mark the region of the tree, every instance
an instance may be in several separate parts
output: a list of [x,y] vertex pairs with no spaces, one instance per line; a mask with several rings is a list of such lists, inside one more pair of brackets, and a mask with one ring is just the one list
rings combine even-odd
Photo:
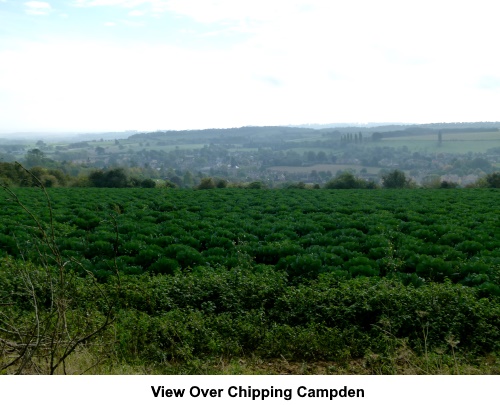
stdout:
[[492,188],[500,188],[500,172],[493,172],[495,173],[488,174],[486,177],[486,181],[487,187]]
[[225,179],[218,179],[215,184],[217,188],[227,188],[228,184],[228,181]]
[[40,149],[32,149],[27,152],[25,159],[25,164],[27,168],[31,168],[35,166],[42,166],[46,160],[45,155]]
[[318,151],[317,157],[317,161],[320,162],[326,162],[327,160],[327,156],[325,152],[324,151],[320,151],[319,153]]
[[197,187],[197,189],[201,190],[204,189],[212,189],[216,187],[216,185],[214,181],[211,177],[204,177],[206,178],[202,178],[200,183]]
[[312,162],[316,160],[316,153],[314,151],[310,151],[308,152],[307,152],[306,156],[306,160],[310,162]]
[[459,186],[458,184],[453,182],[444,180],[440,183],[439,188],[445,189],[454,188],[458,188]]
[[178,188],[177,184],[176,184],[171,181],[167,179],[166,181],[165,179],[164,186],[166,188],[170,188],[175,189],[173,188]]
[[107,183],[106,187],[120,188],[127,187],[127,177],[123,168],[116,168],[118,169],[113,169],[108,171],[106,174],[106,183]]
[[410,184],[410,180],[406,178],[405,172],[398,170],[394,170],[382,176],[382,183],[384,188],[407,188]]
[[89,176],[89,180],[92,186],[97,187],[123,188],[128,186],[128,181],[127,176],[123,168],[115,168],[117,169],[112,169],[105,172],[100,170],[92,172]]
[[95,148],[95,151],[97,155],[102,155],[106,153],[105,148],[104,148],[100,146],[99,146]]
[[366,187],[366,182],[362,179],[355,177],[352,173],[348,172],[342,172],[332,179],[326,183],[325,188],[328,189],[358,189]]
[[182,182],[184,187],[192,187],[194,184],[194,178],[191,172],[190,171],[186,171],[183,176],[183,178]]
[[178,187],[182,187],[183,183],[183,182],[182,178],[177,175],[178,174],[174,174],[170,176],[165,180],[168,180],[173,183]]
[[155,188],[156,186],[156,182],[154,180],[150,179],[143,179],[140,184],[142,188]]
[[262,189],[266,188],[265,184],[260,181],[255,181],[253,182],[252,182],[247,185],[246,186],[247,189]]

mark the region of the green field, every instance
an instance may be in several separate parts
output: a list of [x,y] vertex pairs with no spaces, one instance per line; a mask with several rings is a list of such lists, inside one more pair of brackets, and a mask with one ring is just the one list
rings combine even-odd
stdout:
[[[500,141],[500,131],[493,131],[491,132],[477,132],[455,133],[443,133],[442,138],[443,142],[458,141]],[[430,135],[408,136],[403,136],[392,139],[405,140],[412,140],[433,141],[437,141],[437,134],[428,134]]]
[[469,133],[448,133],[443,134],[441,146],[438,143],[437,135],[404,136],[391,138],[386,138],[374,143],[367,144],[373,146],[386,146],[396,148],[406,146],[410,151],[415,152],[440,153],[457,153],[464,154],[469,152],[478,153],[483,153],[492,148],[500,147],[500,132],[480,132],[476,133],[473,132]]
[[[107,365],[99,373],[145,370],[163,373],[221,373],[220,363],[232,366],[224,372],[249,373],[305,372],[295,364],[310,364],[311,373],[500,373],[500,228],[500,192],[492,189],[414,190],[260,190],[220,189],[202,191],[157,189],[48,189],[52,211],[39,189],[13,189],[31,216],[6,192],[0,195],[0,302],[10,304],[2,308],[0,320],[0,370],[13,371],[22,363],[6,366],[13,358],[6,344],[15,341],[17,349],[34,343],[32,330],[49,330],[24,366],[24,373],[46,372],[48,352],[62,357],[60,350],[111,319],[110,325],[81,344],[69,363],[78,373],[94,356]],[[53,303],[62,303],[67,324],[58,323],[62,309]],[[53,370],[62,373],[62,364]],[[18,332],[10,330],[14,321]],[[280,364],[275,368],[261,364]]]

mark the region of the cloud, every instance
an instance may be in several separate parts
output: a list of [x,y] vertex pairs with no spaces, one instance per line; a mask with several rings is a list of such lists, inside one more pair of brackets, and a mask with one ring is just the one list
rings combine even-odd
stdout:
[[478,88],[486,90],[495,90],[495,91],[500,89],[500,76],[486,75],[480,77],[477,83]]
[[232,22],[239,22],[244,21],[248,22],[267,21],[273,20],[283,15],[296,11],[314,10],[314,3],[319,2],[323,4],[324,0],[259,0],[247,1],[225,0],[74,0],[73,5],[79,7],[89,7],[112,6],[127,8],[135,8],[141,6],[147,8],[151,12],[155,14],[161,14],[170,12],[190,18],[198,22],[207,23]]
[[283,85],[282,81],[278,78],[273,76],[255,76],[255,79],[272,87],[274,87],[278,88],[283,86]]
[[[168,0],[73,0],[73,6],[85,8],[96,7],[114,7],[128,9],[135,9],[128,13],[129,16],[134,17],[139,17],[147,14],[151,14],[155,16],[161,15],[170,10]],[[136,9],[137,7],[141,7],[141,9]]]
[[171,0],[166,3],[168,10],[191,18],[199,22],[206,23],[213,23],[227,21],[260,21],[273,19],[294,5],[294,1],[273,0],[275,1],[263,0],[256,0],[244,2],[231,0]]
[[[255,1],[218,0],[79,0],[72,3],[81,7],[114,7],[124,14],[99,21],[122,27],[141,21],[138,11],[166,13],[179,17],[167,35],[155,31],[155,40],[149,40],[145,32],[131,39],[116,36],[106,41],[92,38],[73,40],[62,35],[42,45],[40,40],[25,46],[10,47],[11,53],[0,50],[0,96],[7,93],[13,102],[0,103],[0,122],[8,120],[14,124],[14,105],[18,106],[17,121],[43,126],[48,122],[60,122],[68,128],[81,128],[92,125],[96,128],[175,128],[179,129],[250,125],[271,125],[313,122],[401,121],[407,122],[470,121],[495,120],[500,99],[500,61],[496,53],[496,14],[483,8],[457,3],[450,20],[448,9],[435,2],[425,0],[413,5],[389,0],[348,2],[277,0]],[[232,35],[243,32],[248,35]]]
[[106,6],[123,6],[128,7],[132,6],[136,3],[143,3],[143,1],[125,0],[75,0],[74,5],[82,7]]
[[138,10],[133,10],[129,12],[128,15],[132,17],[140,17],[144,15],[145,13],[144,11]]
[[35,15],[48,15],[52,10],[52,8],[50,4],[46,2],[38,1],[29,1],[24,3],[26,13],[28,14]]

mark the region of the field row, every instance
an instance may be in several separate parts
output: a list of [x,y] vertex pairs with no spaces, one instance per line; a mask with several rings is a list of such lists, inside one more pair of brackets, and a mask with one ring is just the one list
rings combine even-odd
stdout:
[[[103,279],[117,270],[125,274],[140,274],[145,272],[168,274],[201,266],[234,268],[249,265],[257,271],[267,265],[284,272],[292,283],[316,278],[323,273],[329,273],[341,278],[396,275],[408,283],[419,285],[428,281],[442,281],[446,279],[472,286],[479,286],[495,294],[500,291],[500,193],[496,190],[475,189],[449,190],[211,190],[55,189],[50,191],[56,242],[63,256],[74,259]],[[32,218],[5,194],[0,200],[0,251],[15,257],[22,256],[36,261],[39,253],[35,246],[39,232]],[[41,190],[19,189],[15,193],[31,212],[41,218],[47,229],[51,217]]]

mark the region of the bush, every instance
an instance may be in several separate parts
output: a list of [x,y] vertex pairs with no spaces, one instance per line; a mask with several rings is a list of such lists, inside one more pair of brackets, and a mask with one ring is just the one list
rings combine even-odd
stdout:
[[148,270],[154,274],[174,274],[174,272],[180,268],[179,264],[176,260],[164,257],[160,257],[157,261],[150,265]]

